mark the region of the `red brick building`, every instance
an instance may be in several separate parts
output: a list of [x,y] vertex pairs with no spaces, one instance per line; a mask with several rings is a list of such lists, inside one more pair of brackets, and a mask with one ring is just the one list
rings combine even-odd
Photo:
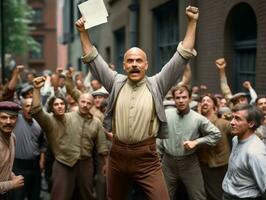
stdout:
[[57,66],[57,29],[56,16],[57,0],[28,0],[28,4],[32,7],[35,12],[35,17],[34,15],[33,23],[29,26],[31,26],[32,30],[30,34],[40,45],[40,52],[36,53],[37,52],[29,52],[22,62],[31,69],[35,69],[37,73],[41,73],[45,69],[49,69],[54,70]]
[[128,48],[132,46],[139,46],[147,52],[150,67],[149,69],[150,75],[158,72],[163,64],[168,60],[175,50],[178,41],[184,37],[187,20],[184,11],[187,5],[195,5],[199,7],[200,11],[200,16],[197,33],[196,48],[198,52],[198,56],[193,60],[192,65],[193,77],[192,84],[197,85],[204,84],[208,86],[210,92],[220,92],[218,72],[214,63],[215,59],[221,57],[225,57],[227,61],[227,72],[229,84],[233,92],[244,90],[241,83],[245,80],[249,80],[253,85],[259,94],[266,93],[266,0],[191,0],[187,1],[169,0],[106,0],[109,14],[108,23],[89,30],[96,46],[105,59],[115,64],[118,71],[123,71],[122,66],[123,52]]

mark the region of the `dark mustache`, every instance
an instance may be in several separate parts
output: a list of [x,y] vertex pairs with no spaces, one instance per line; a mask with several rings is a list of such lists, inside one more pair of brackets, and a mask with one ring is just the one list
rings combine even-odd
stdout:
[[7,125],[2,127],[6,128],[13,128],[13,126],[11,125]]
[[139,73],[141,71],[137,68],[133,68],[129,70],[129,73]]

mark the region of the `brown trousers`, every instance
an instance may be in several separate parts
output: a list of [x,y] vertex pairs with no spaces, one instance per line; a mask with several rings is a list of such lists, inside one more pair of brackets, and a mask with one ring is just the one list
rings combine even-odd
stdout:
[[89,158],[85,160],[80,160],[72,167],[67,166],[55,160],[53,165],[52,180],[53,184],[52,187],[51,200],[71,200],[75,199],[82,200],[90,200],[94,199],[92,195],[93,191],[93,169],[92,158]]
[[113,200],[126,200],[129,192],[134,181],[142,188],[148,199],[153,200],[168,200],[169,198],[166,185],[162,171],[161,166],[158,155],[156,151],[156,145],[155,138],[150,138],[143,141],[139,143],[135,144],[128,145],[121,142],[114,138],[110,153],[109,159],[107,179],[107,189],[108,199]]

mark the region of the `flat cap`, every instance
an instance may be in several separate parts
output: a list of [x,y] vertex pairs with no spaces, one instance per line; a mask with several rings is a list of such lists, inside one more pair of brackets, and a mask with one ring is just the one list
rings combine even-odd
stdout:
[[34,86],[33,88],[33,85],[28,84],[26,85],[22,88],[20,95],[21,93],[21,96],[25,97],[23,96],[26,95],[29,91],[33,90]]
[[4,112],[11,115],[18,115],[19,110],[20,112],[21,106],[14,102],[10,101],[1,101],[0,104],[0,112]]
[[101,87],[101,88],[92,92],[91,91],[91,95],[94,97],[95,96],[105,96],[105,97],[109,95],[108,91],[103,87]]

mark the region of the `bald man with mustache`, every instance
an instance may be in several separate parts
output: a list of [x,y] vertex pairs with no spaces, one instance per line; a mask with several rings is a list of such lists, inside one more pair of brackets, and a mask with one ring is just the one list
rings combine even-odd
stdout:
[[156,200],[169,199],[167,189],[162,171],[160,162],[156,150],[156,137],[161,138],[167,138],[167,125],[163,105],[163,98],[169,90],[178,80],[182,76],[185,66],[190,58],[196,55],[195,49],[193,50],[195,39],[196,28],[199,12],[197,7],[188,6],[186,9],[186,14],[188,18],[188,25],[186,34],[184,40],[179,44],[176,52],[166,65],[162,68],[161,72],[151,77],[146,77],[146,72],[148,68],[148,63],[146,53],[141,49],[137,47],[130,48],[124,55],[123,67],[125,71],[126,75],[119,74],[108,67],[108,65],[98,53],[96,49],[92,44],[88,34],[84,27],[85,19],[81,17],[76,23],[76,27],[79,32],[83,51],[83,62],[87,64],[94,78],[100,81],[110,94],[106,114],[104,121],[104,127],[108,136],[112,138],[112,145],[109,158],[107,177],[107,191],[108,199],[121,200],[126,199],[133,182],[137,183],[143,190],[148,199]]

